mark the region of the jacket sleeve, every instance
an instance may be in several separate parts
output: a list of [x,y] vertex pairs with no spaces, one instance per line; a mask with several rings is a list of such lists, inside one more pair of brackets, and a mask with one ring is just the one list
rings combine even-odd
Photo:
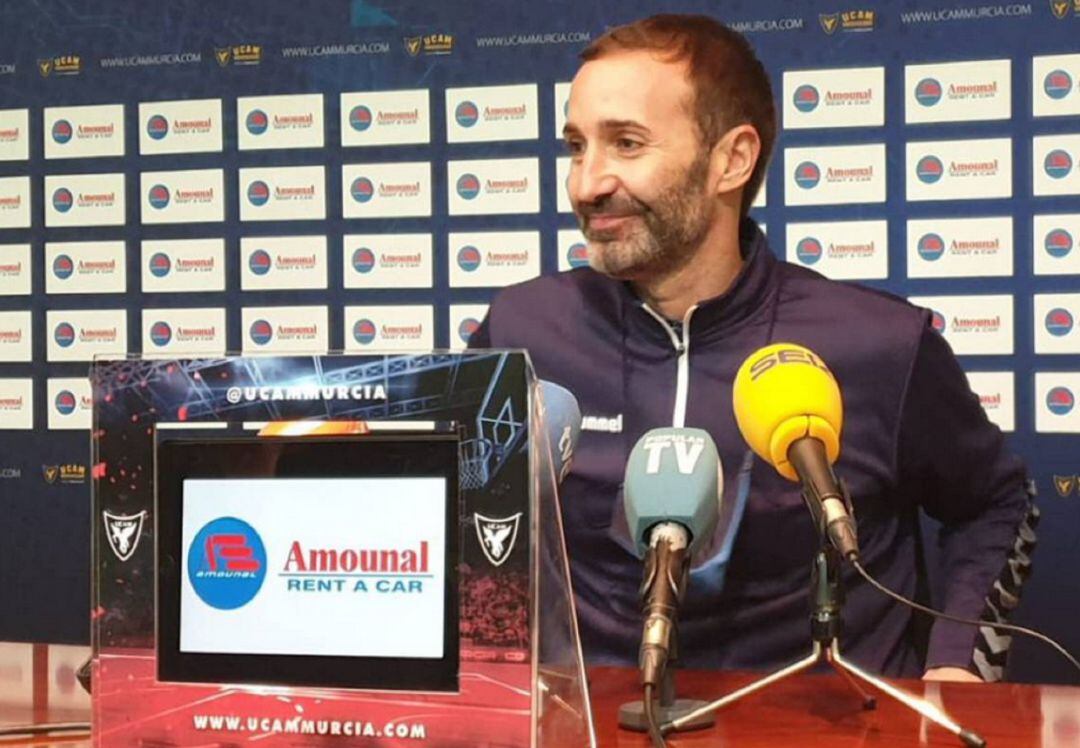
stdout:
[[[1007,449],[1003,434],[987,417],[946,341],[927,324],[922,332],[903,403],[898,436],[898,473],[904,492],[916,496],[927,514],[940,521],[941,599],[934,602],[947,613],[968,618],[991,620],[1003,617],[1005,611],[994,610],[994,601],[1000,602],[1000,581],[1011,577],[1018,583],[1011,593],[1012,608],[1019,596],[1018,586],[1030,567],[1026,554],[1034,545],[1034,537],[1025,537],[1030,502],[1026,487],[1026,469],[1021,460]],[[976,655],[980,629],[936,619],[931,632],[926,667],[955,666],[977,669],[984,678],[1000,676],[1000,671],[990,674]],[[1017,563],[1027,562],[1019,576]]]

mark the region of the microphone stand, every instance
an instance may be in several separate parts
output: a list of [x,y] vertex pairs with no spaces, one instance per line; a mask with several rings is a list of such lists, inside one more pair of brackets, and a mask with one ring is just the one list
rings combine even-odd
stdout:
[[[812,651],[808,656],[782,668],[696,710],[675,718],[661,725],[661,732],[665,734],[682,728],[701,716],[714,713],[724,707],[790,676],[807,670],[824,661],[838,673],[850,689],[857,694],[864,710],[876,709],[876,699],[860,687],[859,680],[872,686],[958,737],[968,748],[985,748],[986,742],[981,736],[961,726],[934,704],[898,688],[878,677],[865,671],[842,656],[839,641],[843,628],[842,612],[844,593],[839,571],[841,558],[828,539],[819,502],[803,493],[819,528],[819,549],[813,564],[810,587]],[[841,483],[845,501],[851,507],[846,487]]]
[[[676,698],[673,672],[678,663],[679,651],[678,620],[672,620],[670,632],[669,653],[659,683],[656,713],[658,724],[669,723],[677,718],[683,720],[677,730],[686,731],[711,727],[715,722],[714,714],[703,709],[705,702],[700,700],[680,699]],[[618,715],[619,726],[624,729],[640,732],[648,732],[649,728],[643,699],[621,704]],[[684,555],[676,588],[671,591],[673,601],[681,600],[687,584],[689,575],[689,555]],[[652,582],[662,584],[664,580],[655,580],[655,571],[658,553],[665,552],[654,547],[649,549],[646,559],[647,573],[646,578]],[[642,597],[647,596],[649,583],[642,586]],[[695,710],[702,713],[689,719],[685,717]],[[672,605],[672,612],[677,608]]]

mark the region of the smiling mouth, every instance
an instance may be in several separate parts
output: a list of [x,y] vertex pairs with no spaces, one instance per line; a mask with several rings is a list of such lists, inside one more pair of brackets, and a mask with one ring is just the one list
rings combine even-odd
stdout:
[[617,228],[636,217],[636,214],[594,214],[587,217],[587,227],[592,230],[599,231],[605,231]]

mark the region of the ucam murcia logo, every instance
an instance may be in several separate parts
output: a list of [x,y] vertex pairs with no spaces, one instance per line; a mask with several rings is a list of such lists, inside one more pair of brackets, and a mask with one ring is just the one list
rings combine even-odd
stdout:
[[1034,215],[1033,220],[1033,268],[1035,275],[1080,275],[1080,249],[1076,246],[1080,238],[1080,214],[1063,214],[1061,215]]
[[905,122],[909,124],[1010,119],[1011,115],[1011,61],[1006,59],[949,63],[905,65]]
[[959,296],[909,297],[911,303],[933,310],[941,319],[941,332],[957,355],[1011,355],[1014,351],[1014,301],[1012,295],[972,295]]
[[450,350],[455,351],[465,350],[470,336],[479,328],[481,322],[487,314],[488,304],[451,304],[448,311],[448,327],[450,331]]
[[125,222],[125,175],[121,173],[89,174],[44,176],[45,207],[45,224],[47,228],[95,226],[122,226]]
[[1076,405],[1076,398],[1080,390],[1080,371],[1041,372],[1035,371],[1035,421],[1036,433],[1080,433],[1080,409]]
[[1080,115],[1080,54],[1035,56],[1032,61],[1032,113],[1034,117]]
[[920,142],[910,142],[906,144],[907,173],[906,178],[906,194],[909,201],[991,198],[1006,198],[1012,196],[1012,144],[1009,138],[996,139]]
[[807,148],[788,148],[784,151],[785,185],[785,205],[815,205],[884,202],[886,192],[884,143],[868,145]]
[[122,104],[106,105],[66,107],[46,107],[43,112],[43,131],[48,134],[44,139],[44,154],[46,159],[124,156],[124,108]]
[[89,309],[85,310],[50,310],[46,312],[46,329],[48,336],[46,344],[48,362],[91,361],[96,355],[123,356],[127,351],[127,326],[126,311],[121,309],[111,310]]
[[1015,431],[1015,375],[1012,371],[999,372],[966,372],[970,387],[976,393],[987,417],[1003,431],[1010,432]]
[[107,540],[110,548],[120,562],[126,562],[133,556],[141,538],[147,514],[146,510],[133,514],[124,514],[103,510],[102,517]]
[[830,36],[838,31],[849,32],[868,32],[874,29],[876,21],[876,11],[871,9],[856,9],[835,13],[819,13],[819,23],[822,30]]
[[429,305],[372,305],[368,306],[348,306],[344,307],[345,351],[392,351],[396,352],[429,350],[434,348],[434,309]]
[[341,139],[343,147],[382,145],[425,144],[430,143],[430,92],[426,89],[358,93],[342,93],[340,100],[341,122]]
[[143,172],[140,176],[140,189],[144,196],[141,207],[141,220],[143,224],[187,223],[204,222],[219,222],[224,220],[224,173],[222,169],[207,169],[161,172]]
[[327,236],[279,236],[274,237],[244,237],[240,239],[241,271],[241,290],[272,290],[327,289]]
[[191,291],[223,291],[225,287],[224,254],[224,239],[165,240],[143,240],[142,245],[142,288],[144,292],[181,293]]
[[45,262],[50,271],[46,273],[46,294],[121,294],[127,291],[126,268],[126,246],[123,240],[100,242],[46,242],[44,250]]
[[226,350],[226,312],[224,308],[148,308],[141,310],[142,324],[142,350],[144,358],[173,358],[187,356],[223,356]]
[[326,193],[325,166],[297,166],[293,167],[269,167],[241,168],[238,172],[238,184],[240,196],[240,221],[257,221],[326,219]]
[[345,288],[431,288],[433,283],[433,238],[431,234],[346,234],[343,238],[343,276]]
[[505,141],[512,140],[536,140],[539,131],[538,108],[538,87],[535,83],[518,85],[463,88],[450,88],[446,90],[446,107],[447,139],[448,143]]
[[347,164],[342,166],[342,213],[345,218],[413,217],[427,217],[431,215],[431,162],[407,162],[403,163],[364,164]]
[[451,287],[479,288],[484,287],[499,287],[516,283],[536,277],[540,274],[540,233],[533,231],[485,232],[453,233],[448,234],[449,260],[449,282]]
[[956,219],[920,219],[907,221],[907,276],[913,278],[1007,277],[1013,275],[1013,221],[1010,216]]
[[22,244],[0,244],[0,296],[25,296],[31,294],[31,262],[30,243]]
[[29,119],[29,109],[9,109],[0,111],[0,161],[25,161],[29,159],[29,139],[28,135]]
[[489,517],[476,512],[474,516],[474,525],[477,538],[484,555],[493,566],[497,567],[502,565],[511,555],[517,539],[521,518],[524,513],[520,512],[501,518]]
[[223,148],[222,105],[221,99],[200,99],[151,102],[139,103],[139,150],[141,155],[181,154],[186,153],[221,152]]
[[450,161],[447,165],[448,204],[450,215],[528,214],[539,213],[539,158],[520,158],[516,159],[496,159],[469,161]]
[[237,102],[238,146],[240,150],[252,150],[298,148],[323,148],[325,127],[322,94],[300,94],[259,97],[238,97]]
[[30,311],[12,311],[8,312],[0,312],[0,363],[28,362],[32,360],[32,324]]
[[30,177],[5,177],[0,179],[0,229],[30,228],[31,224]]
[[783,116],[785,129],[798,129],[828,127],[880,126],[884,124],[884,67],[786,71],[783,75],[784,101]]
[[325,353],[328,348],[328,310],[326,306],[278,306],[274,307],[244,307],[241,312],[243,337],[242,349],[245,354],[310,353]]
[[1033,137],[1033,193],[1037,196],[1080,195],[1080,133],[1076,134],[1039,136]]
[[1034,326],[1034,349],[1036,354],[1071,354],[1080,353],[1080,332],[1077,328],[1077,321],[1080,317],[1080,294],[1035,294],[1033,298]]
[[33,380],[29,378],[0,378],[0,430],[33,430]]
[[787,261],[810,267],[828,277],[835,279],[878,279],[888,277],[888,231],[887,220],[875,221],[855,221],[812,223],[793,223],[787,225]]

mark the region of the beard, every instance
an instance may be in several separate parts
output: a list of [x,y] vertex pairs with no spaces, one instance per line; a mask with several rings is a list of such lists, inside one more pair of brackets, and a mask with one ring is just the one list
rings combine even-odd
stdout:
[[[712,224],[713,206],[706,192],[706,181],[709,165],[709,152],[703,149],[686,169],[662,173],[656,199],[649,202],[628,195],[613,194],[589,203],[580,203],[575,206],[580,226],[588,242],[588,261],[594,270],[620,280],[634,280],[678,270],[691,260]],[[610,216],[630,216],[631,220],[611,229],[595,229],[590,226],[590,217],[595,214]]]

